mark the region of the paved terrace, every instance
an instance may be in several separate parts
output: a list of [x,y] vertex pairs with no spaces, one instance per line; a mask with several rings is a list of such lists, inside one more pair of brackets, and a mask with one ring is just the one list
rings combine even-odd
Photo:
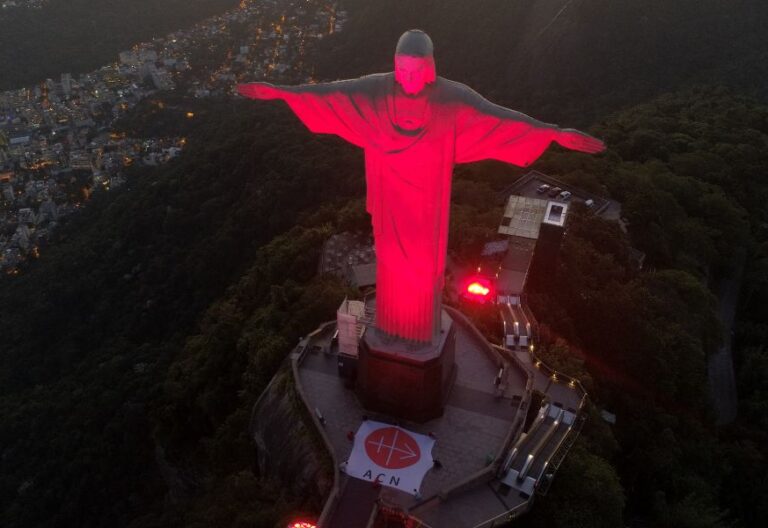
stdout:
[[[442,417],[423,424],[401,423],[405,428],[424,434],[433,433],[437,439],[432,455],[444,465],[441,469],[432,469],[423,480],[420,499],[391,488],[376,489],[369,483],[340,474],[337,501],[332,499],[322,527],[367,528],[381,507],[405,511],[425,527],[486,528],[512,519],[530,509],[534,492],[545,493],[554,473],[576,437],[582,421],[578,415],[586,395],[578,382],[552,370],[538,360],[527,346],[512,345],[505,348],[490,346],[461,314],[450,310],[457,324],[457,377]],[[360,426],[364,414],[381,421],[396,423],[394,418],[366,412],[338,374],[337,357],[331,345],[335,324],[330,323],[304,340],[294,358],[297,385],[311,411],[324,419],[323,431],[337,464],[348,459],[353,444],[346,435]],[[534,340],[537,324],[527,309],[516,307],[510,313]],[[532,389],[543,394],[544,400],[537,419],[525,426],[524,421]],[[504,366],[501,396],[493,381],[500,365]]]
[[[516,363],[530,372],[533,388],[544,395],[544,400],[537,419],[533,421],[506,452],[500,470],[492,472],[483,480],[478,479],[470,485],[459,487],[412,508],[409,513],[430,528],[469,526],[476,528],[488,528],[511,520],[530,509],[534,492],[545,493],[551,479],[542,479],[547,474],[553,474],[578,433],[581,421],[576,414],[581,408],[585,394],[579,384],[559,375],[534,358],[526,346],[512,349],[497,349],[512,363]],[[532,458],[521,482],[517,479],[530,454]]]
[[506,197],[512,194],[524,197],[552,201],[562,201],[547,194],[537,192],[538,187],[543,184],[548,184],[553,187],[559,187],[572,193],[571,201],[580,201],[585,202],[590,199],[594,201],[593,211],[598,215],[606,219],[620,221],[621,213],[621,204],[615,201],[589,192],[580,188],[561,181],[537,171],[530,171],[523,176],[503,192]]
[[[433,433],[437,438],[432,456],[441,462],[443,467],[429,471],[421,486],[421,499],[386,486],[378,494],[381,503],[423,515],[427,525],[471,528],[486,520],[505,513],[509,508],[498,499],[496,490],[485,484],[494,475],[491,462],[501,459],[510,443],[521,430],[530,396],[529,372],[519,367],[506,368],[502,397],[498,396],[494,380],[501,365],[506,363],[498,352],[493,349],[468,326],[462,316],[453,313],[457,326],[456,360],[457,376],[442,417],[421,424],[401,423],[404,428],[423,434]],[[331,347],[331,337],[336,325],[330,325],[306,340],[303,354],[295,356],[298,376],[297,384],[312,412],[322,415],[325,422],[324,429],[338,464],[348,459],[352,446],[347,434],[358,429],[365,413],[373,419],[394,423],[399,421],[393,417],[376,415],[363,409],[353,390],[347,388],[338,373],[337,358]],[[377,494],[365,491],[372,485],[341,475],[340,500],[327,526],[364,527],[372,514]],[[449,515],[452,522],[433,524],[434,511],[440,516]],[[471,507],[467,505],[462,489],[472,488]],[[438,494],[460,500],[435,500]],[[458,510],[462,511],[460,518],[455,516]]]

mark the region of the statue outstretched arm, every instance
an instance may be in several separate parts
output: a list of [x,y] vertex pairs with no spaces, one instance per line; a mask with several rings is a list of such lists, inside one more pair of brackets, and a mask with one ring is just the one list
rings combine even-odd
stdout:
[[237,92],[248,98],[262,100],[269,100],[281,98],[285,92],[278,87],[266,82],[252,82],[254,83],[240,84],[237,85]]
[[571,150],[579,151],[592,154],[604,151],[606,147],[603,141],[580,131],[573,129],[559,129],[554,139],[560,145]]
[[366,95],[364,79],[350,80],[316,84],[308,84],[293,86],[278,86],[262,82],[240,84],[236,87],[240,94],[248,98],[264,100],[280,99],[286,102],[291,109],[307,127],[311,132],[337,135],[353,144],[364,148],[369,141],[372,133],[373,120],[367,111],[372,107]]
[[459,85],[455,89],[459,95],[456,116],[456,163],[476,161],[483,159],[496,159],[521,166],[528,166],[540,156],[553,141],[569,149],[590,153],[597,153],[605,149],[603,142],[586,134],[573,129],[562,129],[555,125],[541,122],[522,113],[492,103],[464,85]]

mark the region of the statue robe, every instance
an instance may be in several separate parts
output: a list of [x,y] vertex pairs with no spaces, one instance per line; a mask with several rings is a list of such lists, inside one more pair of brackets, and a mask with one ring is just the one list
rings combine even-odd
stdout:
[[[451,182],[454,164],[493,158],[525,167],[537,159],[550,144],[556,128],[519,113],[491,103],[465,85],[439,77],[416,96],[405,96],[391,73],[371,75],[357,79],[322,84],[279,87],[291,109],[312,132],[336,135],[365,150],[367,209],[372,218],[377,263],[376,326],[391,335],[417,341],[430,341],[439,330],[441,292],[443,285],[449,221]],[[424,111],[417,128],[403,126],[402,109],[406,103],[423,103]]]

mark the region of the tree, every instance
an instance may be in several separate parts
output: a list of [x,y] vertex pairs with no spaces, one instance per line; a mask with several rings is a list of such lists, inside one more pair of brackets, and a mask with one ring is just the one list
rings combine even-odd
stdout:
[[615,528],[623,525],[623,513],[625,502],[624,492],[614,469],[607,461],[585,449],[583,442],[579,440],[570,451],[557,475],[547,496],[537,502],[537,508],[517,522],[524,527],[601,528]]

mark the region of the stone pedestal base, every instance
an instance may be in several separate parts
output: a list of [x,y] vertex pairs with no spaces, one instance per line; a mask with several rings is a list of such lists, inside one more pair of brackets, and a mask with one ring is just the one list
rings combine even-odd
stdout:
[[454,377],[455,361],[455,333],[454,324],[447,312],[441,311],[441,333],[434,343],[416,343],[388,336],[372,327],[368,328],[360,342],[357,384],[358,394],[364,406],[371,411],[385,414],[408,421],[422,422],[441,416],[447,395]]

